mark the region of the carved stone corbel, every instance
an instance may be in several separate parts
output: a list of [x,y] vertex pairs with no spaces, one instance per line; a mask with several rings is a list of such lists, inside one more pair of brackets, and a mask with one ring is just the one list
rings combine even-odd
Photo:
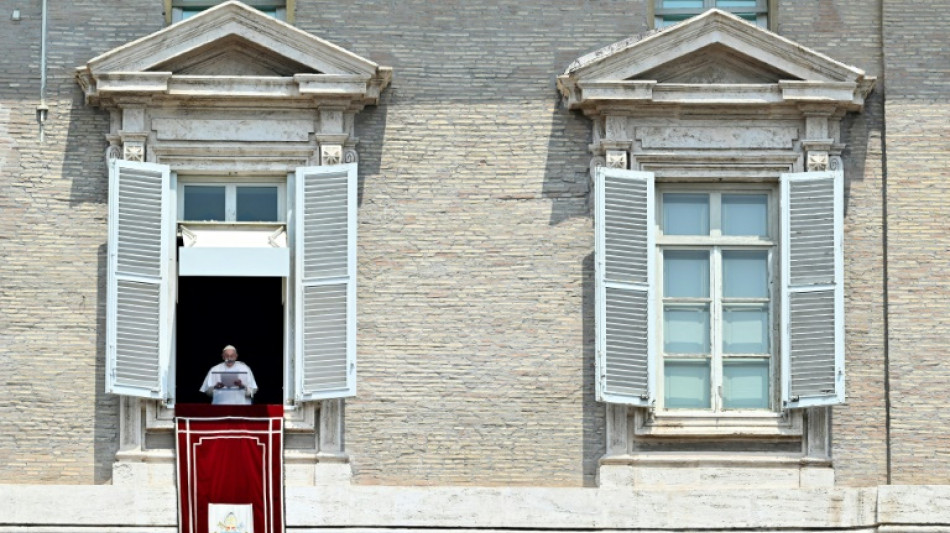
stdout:
[[828,170],[830,153],[834,144],[833,139],[819,139],[815,140],[802,140],[802,149],[805,154],[805,170],[810,172],[815,171],[823,171]]
[[122,143],[122,159],[129,161],[146,162],[146,149],[145,151],[146,140],[148,136],[147,132],[129,131],[119,131],[119,138]]
[[808,151],[807,158],[806,170],[810,172],[817,171],[824,171],[829,169],[829,156],[827,152],[819,151]]
[[320,149],[320,162],[322,166],[331,165],[337,165],[343,163],[343,151],[341,145],[327,144],[321,144]]
[[123,145],[123,154],[122,159],[129,161],[144,162],[145,160],[145,147],[144,142],[132,141],[126,141]]
[[624,150],[607,150],[606,155],[606,166],[609,168],[628,169],[628,153]]

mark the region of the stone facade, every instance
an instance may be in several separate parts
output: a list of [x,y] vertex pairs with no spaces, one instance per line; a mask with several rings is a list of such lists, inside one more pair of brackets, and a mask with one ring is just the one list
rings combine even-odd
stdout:
[[[600,461],[608,448],[608,410],[594,398],[594,266],[590,168],[591,120],[561,105],[555,79],[578,57],[649,29],[648,0],[559,3],[423,1],[326,3],[296,0],[293,25],[394,71],[379,101],[356,114],[353,130],[359,141],[358,392],[339,414],[331,404],[319,406],[326,434],[334,422],[343,425],[347,467],[288,474],[288,528],[469,528],[699,530],[820,530],[936,532],[950,530],[946,482],[950,469],[945,360],[948,202],[945,198],[950,110],[944,8],[942,2],[825,0],[772,2],[775,33],[878,78],[861,111],[844,116],[840,127],[845,177],[845,265],[847,404],[832,407],[829,425],[835,487],[775,488],[787,470],[707,471],[679,465],[672,492],[599,479]],[[74,70],[101,54],[165,27],[162,0],[50,2],[46,118],[41,142],[35,113],[40,102],[40,1],[0,4],[0,310],[0,363],[5,377],[0,395],[0,502],[0,531],[103,527],[116,531],[175,530],[173,489],[163,469],[149,488],[114,465],[122,428],[131,429],[117,397],[104,393],[108,183],[105,156],[110,113],[86,104]],[[112,511],[71,508],[72,518],[50,518],[40,500],[52,496],[63,500],[117,502]],[[140,437],[166,459],[170,456],[159,422]],[[319,423],[311,418],[300,423],[319,434]],[[157,421],[154,403],[143,418]]]

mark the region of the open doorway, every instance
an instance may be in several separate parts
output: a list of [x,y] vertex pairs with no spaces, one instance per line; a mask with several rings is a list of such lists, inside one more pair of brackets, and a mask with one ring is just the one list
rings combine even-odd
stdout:
[[237,348],[240,361],[244,362],[253,370],[259,389],[254,399],[255,404],[283,404],[284,346],[284,312],[282,298],[282,279],[267,277],[179,277],[178,286],[176,358],[176,402],[181,403],[210,403],[209,397],[198,391],[208,370],[221,361],[220,353],[225,345],[231,344]]

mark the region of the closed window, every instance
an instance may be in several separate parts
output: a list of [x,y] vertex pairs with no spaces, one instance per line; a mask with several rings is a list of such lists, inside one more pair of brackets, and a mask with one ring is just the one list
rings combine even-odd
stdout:
[[656,184],[653,173],[600,167],[595,180],[596,202],[597,397],[602,401],[668,410],[718,413],[753,410],[764,411],[841,403],[844,398],[842,211],[844,179],[839,171],[782,173],[777,187],[770,181],[745,184]]
[[[174,23],[191,17],[201,12],[224,2],[222,0],[171,0],[171,22]],[[265,14],[280,20],[287,20],[287,7],[288,2],[285,0],[257,0],[245,2],[250,6],[260,11]]]
[[697,15],[709,9],[716,8],[730,12],[737,16],[761,27],[768,27],[768,0],[655,0],[654,9],[654,24],[656,28],[667,27]]
[[774,365],[773,279],[775,251],[773,192],[768,189],[660,189],[658,196],[658,221],[657,252],[660,294],[658,314],[661,318],[657,334],[660,339],[662,406],[667,409],[698,409],[718,411],[740,409],[769,409],[772,404]]
[[183,221],[244,222],[279,222],[285,220],[285,187],[283,183],[214,183],[186,182],[179,185],[179,219]]

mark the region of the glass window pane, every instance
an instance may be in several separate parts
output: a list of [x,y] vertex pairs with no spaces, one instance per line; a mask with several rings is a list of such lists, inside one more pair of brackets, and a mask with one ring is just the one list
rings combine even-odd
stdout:
[[769,352],[769,324],[767,306],[757,307],[723,307],[723,352],[729,354],[761,354]]
[[723,275],[723,297],[728,298],[768,298],[768,252],[764,250],[743,251],[735,250],[722,251]]
[[663,197],[663,231],[665,235],[709,235],[709,194],[695,194],[665,193]]
[[657,29],[664,28],[672,26],[678,23],[691,17],[691,15],[664,15],[656,24]]
[[666,408],[701,408],[708,409],[710,405],[710,365],[708,360],[693,361],[683,360],[666,360],[664,366],[664,404]]
[[763,194],[759,195],[743,194],[723,194],[722,199],[722,235],[768,236],[767,214],[768,210],[768,196]]
[[691,9],[702,10],[703,6],[703,0],[663,0],[662,5],[662,9]]
[[182,8],[181,15],[182,20],[189,18],[203,11],[208,8]]
[[262,187],[237,187],[236,194],[236,221],[278,221],[278,186],[264,186]]
[[737,360],[725,361],[723,368],[723,407],[728,409],[757,408],[765,409],[769,407],[769,361],[765,359],[756,359],[746,360]]
[[664,352],[682,354],[710,354],[710,322],[708,305],[692,306],[679,305],[664,307]]
[[705,298],[709,296],[709,255],[708,251],[680,250],[666,250],[663,255],[664,259],[664,297],[686,297]]
[[225,221],[225,186],[184,186],[184,209],[183,220],[192,221]]
[[757,4],[757,0],[716,0],[716,6],[718,7],[727,9],[732,8],[756,8]]

